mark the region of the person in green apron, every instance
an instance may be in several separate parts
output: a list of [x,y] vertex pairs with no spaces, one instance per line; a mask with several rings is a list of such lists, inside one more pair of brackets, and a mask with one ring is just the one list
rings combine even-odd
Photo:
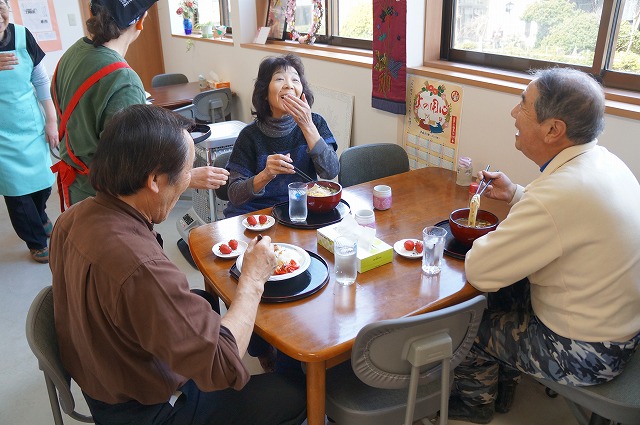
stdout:
[[34,260],[40,263],[47,263],[49,256],[47,241],[53,226],[45,211],[46,202],[50,195],[54,177],[50,169],[51,163],[49,148],[58,146],[58,135],[55,110],[49,90],[50,81],[42,60],[45,55],[33,36],[25,27],[9,23],[9,10],[8,0],[0,0],[0,111],[0,193],[4,198],[12,225],[16,233],[27,245]]

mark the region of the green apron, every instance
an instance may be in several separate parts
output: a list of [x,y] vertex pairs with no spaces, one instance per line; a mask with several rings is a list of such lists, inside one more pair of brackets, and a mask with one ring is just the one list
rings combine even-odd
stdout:
[[51,159],[44,132],[45,120],[31,82],[33,62],[26,48],[26,32],[23,26],[15,25],[15,53],[19,62],[13,69],[0,71],[0,195],[19,196],[33,193],[52,186],[55,177],[50,169]]

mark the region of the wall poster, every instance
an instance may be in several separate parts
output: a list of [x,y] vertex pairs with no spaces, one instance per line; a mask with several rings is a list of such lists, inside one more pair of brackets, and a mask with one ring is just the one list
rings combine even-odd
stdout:
[[46,52],[57,51],[62,50],[62,46],[53,0],[9,0],[14,21],[16,23],[27,27],[34,36],[40,47]]
[[407,87],[407,112],[405,120],[405,136],[404,145],[409,157],[411,169],[433,166],[454,170],[457,162],[458,139],[462,102],[462,87],[451,83],[432,80],[419,76],[409,75]]
[[269,35],[269,39],[281,40],[285,40],[286,22],[287,0],[270,0],[268,6],[266,26],[271,28]]

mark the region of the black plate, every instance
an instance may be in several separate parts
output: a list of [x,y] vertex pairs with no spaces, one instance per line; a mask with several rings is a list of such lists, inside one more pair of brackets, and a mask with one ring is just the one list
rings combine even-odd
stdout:
[[343,219],[345,215],[350,213],[350,205],[344,200],[342,198],[334,209],[325,213],[315,213],[309,212],[306,221],[302,223],[295,223],[290,220],[289,213],[288,201],[274,205],[271,215],[280,223],[290,227],[305,229],[315,229],[339,222]]
[[[314,252],[307,251],[311,258],[311,262],[307,270],[299,275],[291,278],[279,281],[270,281],[266,282],[262,298],[262,302],[269,303],[276,303],[293,301],[307,297],[317,292],[325,286],[329,281],[329,274],[328,267],[324,259]],[[231,276],[237,280],[240,275],[235,264],[230,269]]]
[[197,144],[207,139],[211,136],[211,129],[208,125],[204,124],[197,124],[193,127],[192,127],[190,132],[195,144]]
[[466,247],[459,243],[454,237],[451,231],[450,226],[448,220],[444,220],[434,225],[443,228],[447,231],[446,239],[445,242],[444,253],[454,258],[464,260],[466,254],[470,249],[470,247]]

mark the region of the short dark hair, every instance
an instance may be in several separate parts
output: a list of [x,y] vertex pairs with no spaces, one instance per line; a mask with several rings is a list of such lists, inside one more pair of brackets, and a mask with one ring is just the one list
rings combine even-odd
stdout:
[[314,98],[304,74],[304,66],[301,60],[298,56],[292,54],[288,54],[284,56],[270,57],[263,59],[259,66],[258,75],[254,85],[254,89],[252,97],[252,103],[255,110],[251,112],[261,122],[272,115],[271,109],[268,100],[268,90],[273,74],[279,71],[290,67],[295,69],[299,75],[302,86],[303,92],[309,105],[313,106]]
[[103,131],[90,167],[90,181],[96,191],[108,193],[113,196],[125,196],[134,194],[145,186],[148,176],[153,173],[168,174],[169,185],[176,183],[189,157],[189,146],[184,141],[184,130],[189,130],[195,124],[192,120],[166,109],[150,105],[132,105],[116,113],[107,123]]
[[604,129],[605,96],[601,85],[592,77],[584,72],[569,68],[557,68],[548,69],[535,71],[534,76],[535,85],[539,92],[539,96],[535,103],[535,111],[539,123],[549,118],[555,118],[563,121],[566,125],[567,138],[576,144],[584,144],[593,141]]
[[114,20],[112,15],[106,7],[96,3],[91,6],[94,14],[86,21],[87,30],[91,36],[91,40],[94,47],[98,47],[111,40],[117,39],[127,29],[120,29]]

